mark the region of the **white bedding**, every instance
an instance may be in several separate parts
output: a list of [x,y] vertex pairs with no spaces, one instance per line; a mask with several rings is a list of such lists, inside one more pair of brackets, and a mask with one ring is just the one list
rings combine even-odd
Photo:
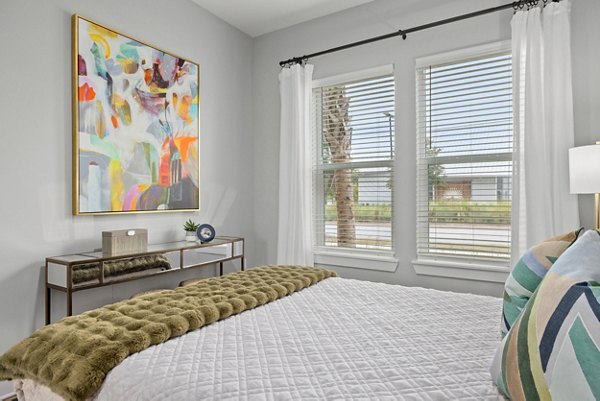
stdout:
[[[339,400],[502,400],[491,380],[488,368],[499,340],[501,300],[496,298],[453,293],[337,278],[331,278],[290,296],[232,317],[130,356],[108,374],[94,401],[124,400],[131,401],[165,400],[181,401],[204,400],[305,400],[316,399]],[[15,384],[26,401],[50,401],[46,388],[26,380]]]

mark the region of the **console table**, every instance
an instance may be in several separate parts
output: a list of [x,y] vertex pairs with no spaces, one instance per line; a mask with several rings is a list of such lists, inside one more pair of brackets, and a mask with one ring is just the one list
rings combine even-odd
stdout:
[[[45,267],[46,294],[45,299],[45,314],[46,324],[51,323],[51,290],[66,292],[67,304],[67,316],[72,316],[72,296],[74,292],[105,286],[188,269],[219,264],[219,273],[223,276],[223,262],[239,258],[241,271],[245,270],[244,259],[244,238],[220,236],[208,243],[182,241],[150,245],[143,252],[129,253],[106,256],[100,251],[94,251],[46,258]],[[112,267],[119,263],[127,269],[122,273],[115,273]],[[147,260],[160,263],[146,266],[142,263]],[[85,269],[85,275],[78,274]],[[74,269],[78,271],[74,276]]]

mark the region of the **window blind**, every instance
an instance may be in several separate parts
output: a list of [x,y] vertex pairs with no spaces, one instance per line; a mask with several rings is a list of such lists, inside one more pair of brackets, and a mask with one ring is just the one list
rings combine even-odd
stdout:
[[417,70],[417,252],[419,257],[432,258],[465,258],[482,259],[507,263],[510,257],[511,227],[513,125],[512,114],[512,60],[509,50],[450,62],[421,66]]
[[315,241],[317,246],[326,247],[351,248],[378,251],[392,250],[393,245],[392,214],[392,185],[393,181],[395,88],[393,75],[386,75],[326,86],[313,89],[313,124],[315,156],[313,175]]

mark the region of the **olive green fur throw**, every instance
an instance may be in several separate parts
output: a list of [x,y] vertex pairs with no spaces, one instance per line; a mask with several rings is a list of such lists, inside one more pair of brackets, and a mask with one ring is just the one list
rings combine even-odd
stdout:
[[70,401],[83,401],[94,395],[101,386],[107,373],[127,357],[132,354],[217,321],[278,299],[309,286],[329,277],[336,276],[335,272],[322,269],[297,266],[266,266],[219,277],[201,280],[176,289],[151,293],[86,312],[80,315],[65,318],[54,324],[43,327],[5,353],[0,359],[0,380],[31,379],[48,387],[57,394]]
[[[143,256],[127,259],[121,259],[114,261],[109,261],[104,263],[104,277],[112,277],[153,269],[162,269],[167,270],[171,268],[170,262],[164,254]],[[98,263],[89,263],[91,264],[74,265],[72,272],[72,281],[76,284],[92,280],[97,280],[100,275],[100,269]]]

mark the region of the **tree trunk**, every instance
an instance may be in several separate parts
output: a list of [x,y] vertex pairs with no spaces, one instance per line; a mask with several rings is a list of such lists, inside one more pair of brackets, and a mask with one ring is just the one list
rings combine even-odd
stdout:
[[[350,121],[348,110],[349,102],[345,95],[343,87],[331,87],[324,89],[323,93],[325,106],[323,115],[324,135],[330,154],[332,163],[344,163],[351,161],[350,148],[352,131],[349,125]],[[353,182],[351,169],[341,169],[334,172],[333,180],[335,187],[335,197],[337,212],[337,245],[343,247],[355,247],[356,243],[355,220],[353,206]]]

